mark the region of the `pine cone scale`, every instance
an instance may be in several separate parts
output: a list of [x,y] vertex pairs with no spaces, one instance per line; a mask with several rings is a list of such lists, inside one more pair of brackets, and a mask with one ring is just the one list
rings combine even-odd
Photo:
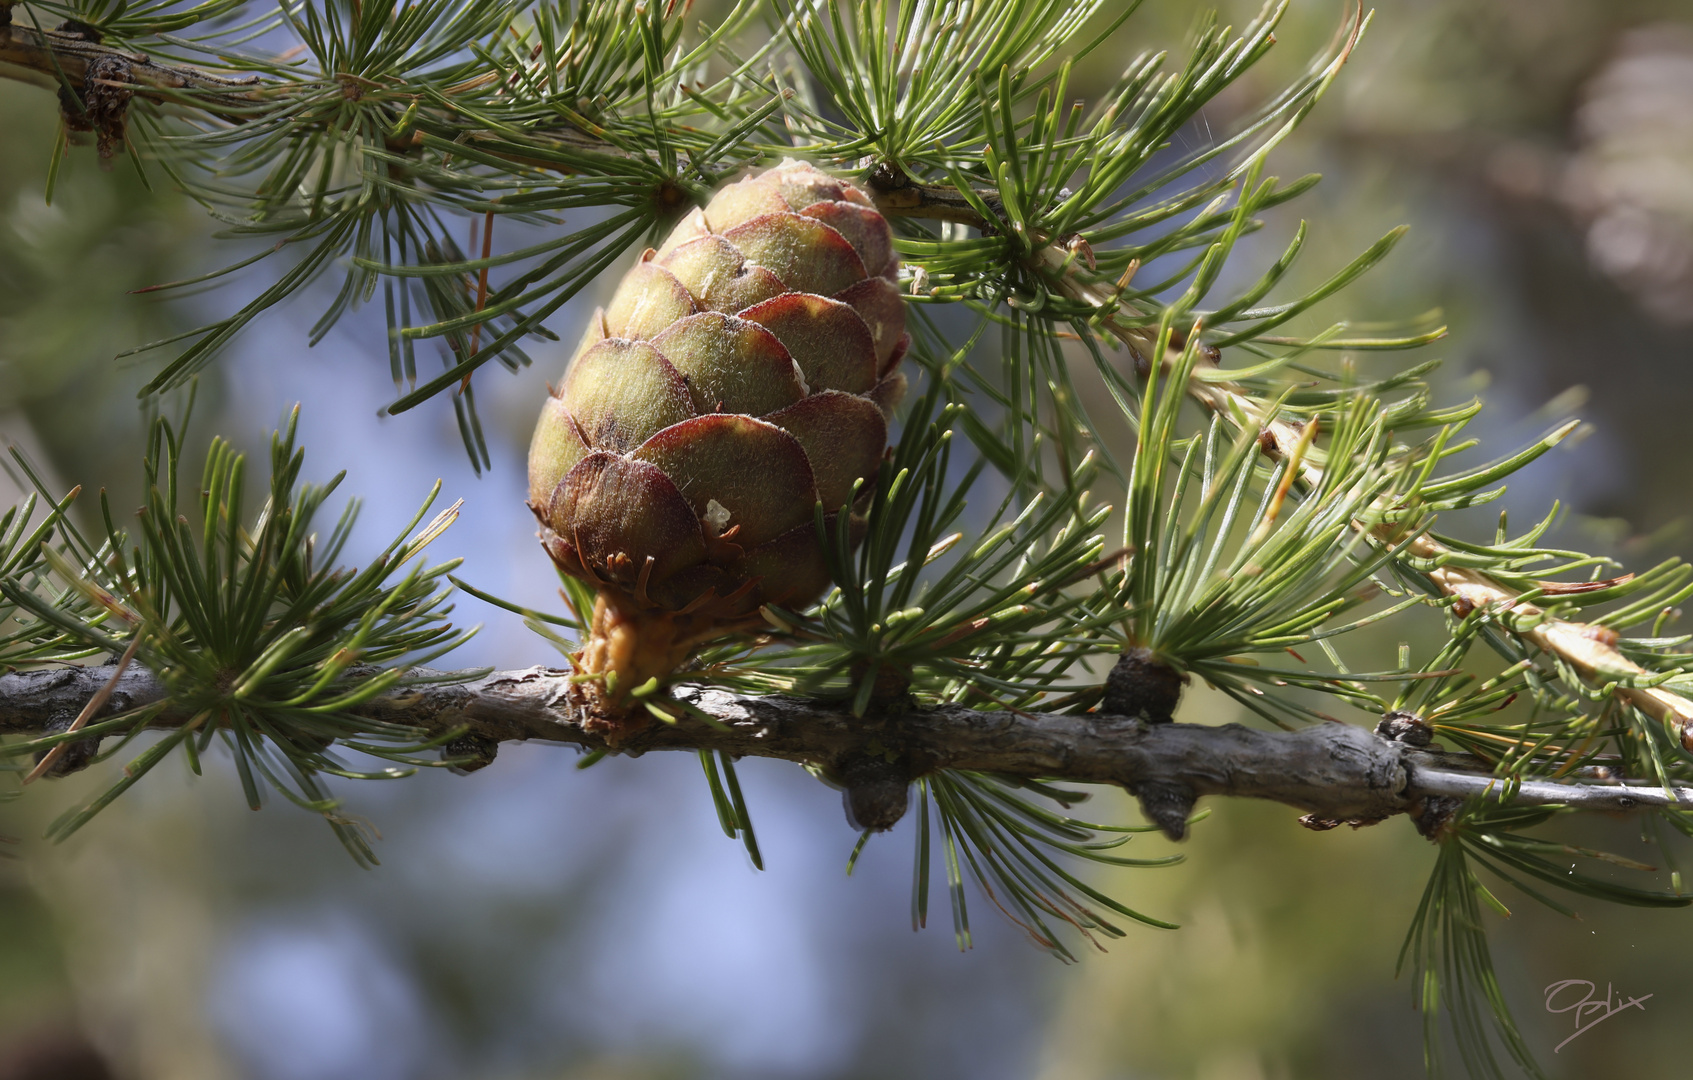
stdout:
[[818,220],[793,213],[763,215],[727,231],[722,237],[745,255],[747,262],[768,269],[788,290],[830,296],[853,286],[867,277],[863,262],[851,243],[837,231]]
[[774,334],[756,323],[715,312],[705,312],[682,319],[652,341],[686,381],[696,414],[728,412],[759,416],[782,409],[802,399],[808,391],[792,358]]
[[877,404],[858,395],[830,390],[816,393],[768,418],[770,422],[788,432],[801,445],[810,463],[818,498],[828,513],[845,508],[852,498],[852,485],[859,479],[873,474],[882,456],[887,439],[886,422]]
[[724,413],[698,417],[662,431],[635,451],[632,458],[657,466],[671,480],[710,532],[721,534],[737,528],[734,541],[743,548],[756,547],[811,519],[817,496],[807,455],[797,439],[774,424],[742,415]]
[[600,341],[583,353],[569,371],[565,392],[577,430],[593,450],[629,451],[665,428],[698,414],[686,379],[657,348],[647,342],[612,338]]
[[720,311],[733,313],[789,291],[782,281],[767,268],[749,264],[741,251],[721,236],[703,236],[674,250],[660,260],[661,267],[672,273],[702,311]]
[[[725,186],[714,195],[703,211],[703,223],[709,228],[715,223],[744,222],[767,214],[790,212],[793,208],[777,188],[757,178]],[[724,231],[727,227],[720,224],[716,231]]]
[[580,433],[565,401],[559,397],[549,397],[538,423],[532,440],[529,457],[529,506],[546,520],[550,501],[556,488],[575,465],[592,451]]
[[548,520],[571,522],[569,531],[560,537],[574,553],[578,574],[634,584],[648,557],[655,562],[647,577],[661,581],[682,568],[705,559],[705,540],[699,517],[663,470],[650,463],[597,450],[577,464],[555,490],[547,508]]
[[892,231],[884,217],[873,209],[841,201],[814,203],[800,212],[804,216],[811,217],[825,224],[845,238],[860,257],[867,277],[897,277],[897,261],[894,251]]
[[864,321],[874,341],[881,374],[888,374],[903,355],[905,335],[904,301],[897,288],[885,278],[872,276],[834,295],[835,299],[850,305]]
[[762,325],[786,348],[812,393],[831,390],[857,394],[870,390],[877,380],[878,368],[874,338],[861,317],[846,303],[806,293],[788,293],[741,311],[739,318]]
[[678,320],[692,314],[697,310],[692,296],[684,284],[664,267],[650,263],[641,263],[628,273],[604,313],[604,332],[607,337],[640,340],[653,337]]

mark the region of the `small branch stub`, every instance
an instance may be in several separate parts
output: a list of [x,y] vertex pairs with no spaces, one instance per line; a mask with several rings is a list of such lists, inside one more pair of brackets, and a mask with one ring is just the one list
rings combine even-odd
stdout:
[[1420,749],[1428,747],[1432,740],[1433,731],[1427,722],[1411,713],[1403,711],[1394,711],[1386,714],[1376,727],[1376,734],[1380,737],[1405,744]]
[[[110,160],[125,141],[128,105],[133,95],[130,61],[121,54],[108,52],[95,57],[88,62],[86,75],[80,93],[62,85],[59,92],[60,108],[67,128],[72,131],[91,131],[95,134],[99,157],[104,161]],[[97,34],[92,40],[98,42]]]
[[468,733],[446,743],[442,748],[442,760],[454,762],[449,767],[455,774],[466,775],[480,770],[493,763],[497,755],[499,744],[495,739],[475,733]]
[[1142,718],[1151,723],[1172,722],[1175,708],[1179,703],[1186,678],[1167,663],[1157,658],[1151,650],[1141,646],[1136,646],[1125,651],[1108,674],[1100,712]]
[[1186,838],[1188,821],[1198,798],[1192,788],[1180,780],[1152,779],[1130,786],[1130,790],[1138,799],[1144,816],[1159,828],[1164,835],[1175,842]]
[[1426,795],[1414,800],[1409,814],[1420,835],[1432,841],[1443,841],[1451,831],[1451,824],[1465,801],[1461,798],[1436,795]]
[[[58,747],[37,751],[33,759],[38,769],[57,748],[61,751],[41,775],[51,778],[63,778],[85,769],[96,758],[102,738],[95,736],[59,744]],[[76,710],[64,710],[55,714],[45,727],[44,734],[59,734],[69,730],[79,714]]]
[[843,806],[849,823],[854,829],[881,832],[891,829],[905,815],[909,803],[911,779],[906,769],[899,763],[874,756],[857,756],[837,767],[836,772],[843,789]]

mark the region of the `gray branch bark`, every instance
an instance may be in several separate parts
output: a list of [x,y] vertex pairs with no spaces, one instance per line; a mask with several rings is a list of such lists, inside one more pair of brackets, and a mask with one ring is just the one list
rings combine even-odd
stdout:
[[[708,750],[815,765],[850,789],[862,761],[890,762],[906,781],[939,770],[975,770],[1023,777],[1121,785],[1138,797],[1147,816],[1173,838],[1181,838],[1196,799],[1205,796],[1242,796],[1282,802],[1308,812],[1304,824],[1319,829],[1346,823],[1362,825],[1408,812],[1426,834],[1433,834],[1465,797],[1499,796],[1502,786],[1476,759],[1414,748],[1351,725],[1330,722],[1291,732],[1146,721],[1136,717],[980,711],[957,706],[884,710],[859,719],[838,705],[789,697],[741,695],[710,687],[679,686],[675,697],[716,720],[715,725],[693,717],[653,725],[612,745],[584,727],[568,701],[569,671],[533,667],[455,684],[430,683],[393,690],[356,709],[366,718],[410,725],[434,734],[462,729],[466,734],[453,748],[490,758],[501,741],[541,740],[636,756],[656,750]],[[62,728],[112,676],[114,666],[35,670],[0,675],[0,733],[37,735]],[[1507,794],[1514,803],[1552,803],[1610,811],[1665,805],[1693,806],[1693,789],[1614,784],[1529,781]],[[167,700],[167,688],[150,670],[134,665],[119,680],[106,709],[107,715]],[[160,728],[184,723],[189,715],[166,707],[152,723]]]

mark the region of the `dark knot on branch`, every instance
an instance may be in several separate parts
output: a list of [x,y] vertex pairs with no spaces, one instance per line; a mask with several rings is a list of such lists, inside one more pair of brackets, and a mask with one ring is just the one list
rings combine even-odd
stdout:
[[1166,723],[1173,720],[1173,712],[1179,702],[1186,678],[1167,663],[1157,658],[1150,649],[1136,645],[1124,652],[1107,676],[1100,711],[1107,714],[1142,718],[1151,723]]
[[125,140],[128,104],[133,96],[131,61],[120,54],[105,53],[89,61],[80,93],[65,84],[59,90],[60,107],[67,129],[74,131],[91,131],[95,133],[98,153],[103,161],[111,159]]
[[1443,842],[1452,832],[1452,825],[1459,810],[1463,807],[1465,800],[1458,797],[1435,795],[1425,795],[1413,801],[1409,814],[1419,834],[1432,841]]
[[98,27],[82,21],[73,19],[66,19],[54,28],[56,33],[70,37],[78,38],[93,44],[101,44],[104,40],[104,33]]
[[1187,825],[1198,797],[1191,787],[1182,781],[1169,779],[1149,779],[1128,787],[1139,801],[1143,815],[1171,840],[1180,841],[1187,836]]
[[472,732],[448,741],[442,748],[442,760],[449,763],[449,771],[459,775],[465,775],[483,769],[494,761],[498,753],[499,743],[496,739]]
[[[44,774],[50,778],[63,778],[87,768],[97,756],[101,742],[99,735],[64,743],[62,752]],[[44,734],[52,735],[67,732],[78,714],[78,710],[66,708],[55,712],[44,728]],[[35,765],[40,765],[53,750],[49,748],[37,751],[34,756]]]
[[1394,711],[1386,714],[1376,727],[1376,734],[1380,737],[1421,749],[1429,746],[1432,740],[1432,729],[1428,723],[1410,712]]
[[902,762],[875,756],[858,756],[842,762],[834,771],[843,790],[843,805],[850,825],[855,829],[882,832],[890,829],[902,819],[908,808],[911,779],[909,768]]

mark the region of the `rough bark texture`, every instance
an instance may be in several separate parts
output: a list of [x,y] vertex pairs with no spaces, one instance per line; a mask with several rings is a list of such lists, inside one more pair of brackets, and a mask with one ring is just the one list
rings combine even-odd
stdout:
[[[675,698],[716,719],[716,726],[692,717],[648,729],[614,748],[585,726],[569,699],[569,671],[535,668],[498,673],[460,684],[431,684],[391,691],[358,708],[360,715],[435,732],[464,729],[449,753],[485,765],[500,742],[535,739],[633,755],[658,750],[715,750],[738,756],[770,757],[816,765],[848,787],[850,809],[865,827],[886,827],[898,819],[898,784],[883,774],[863,775],[867,758],[889,762],[907,780],[941,769],[972,770],[1077,782],[1118,784],[1137,794],[1148,817],[1174,838],[1182,837],[1195,800],[1206,795],[1245,796],[1281,802],[1305,810],[1310,828],[1369,823],[1409,812],[1432,834],[1453,807],[1436,799],[1498,793],[1498,781],[1467,756],[1426,751],[1349,724],[1326,723],[1291,732],[1146,721],[1125,716],[986,712],[955,706],[889,709],[859,719],[838,704],[778,696],[754,697],[693,685],[676,688]],[[44,733],[76,711],[112,677],[112,666],[14,672],[0,677],[0,734]],[[1629,785],[1537,781],[1523,784],[1513,800],[1619,810],[1655,805],[1693,805],[1693,790]],[[147,669],[133,666],[118,681],[107,714],[165,700],[165,686]],[[165,728],[189,719],[166,709],[153,723]]]
[[91,28],[79,28],[69,24],[50,28],[19,25],[20,17],[11,14],[12,3],[0,3],[0,11],[9,17],[0,27],[0,64],[15,66],[8,74],[56,90],[64,81],[81,93],[87,87],[91,65],[97,65],[92,78],[102,80],[102,70],[119,63],[127,76],[123,81],[134,84],[134,92],[155,100],[165,100],[172,91],[206,91],[220,96],[234,107],[264,100],[258,76],[232,78],[196,69],[158,63],[145,55],[114,48],[91,38]]

